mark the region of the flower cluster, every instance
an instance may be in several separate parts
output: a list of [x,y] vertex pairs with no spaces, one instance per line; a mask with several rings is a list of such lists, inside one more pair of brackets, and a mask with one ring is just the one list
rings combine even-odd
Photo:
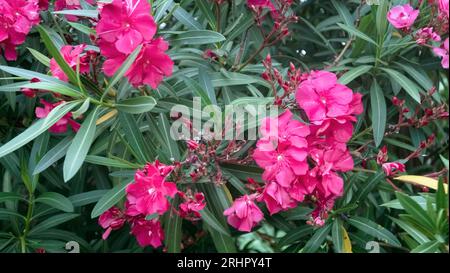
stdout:
[[[447,0],[428,1],[432,6],[430,20],[426,26],[419,28],[415,31],[411,30],[420,14],[419,9],[415,9],[409,4],[395,6],[388,12],[387,17],[388,21],[396,28],[401,30],[407,33],[411,33],[418,44],[422,46],[426,46],[432,48],[435,55],[442,59],[441,63],[442,67],[448,69],[449,65],[448,57],[449,39],[447,38],[441,43],[439,43],[443,40],[442,35],[448,35],[449,23],[449,7],[448,9],[449,1]],[[435,13],[436,9],[438,11],[436,16]]]
[[260,130],[262,136],[258,141],[253,156],[256,163],[265,170],[261,178],[266,182],[264,187],[260,189],[251,197],[245,196],[236,200],[231,208],[225,212],[231,225],[242,231],[248,231],[263,219],[258,207],[254,204],[254,200],[263,201],[271,214],[290,209],[309,198],[317,208],[313,211],[311,225],[322,225],[327,217],[327,211],[332,208],[335,199],[343,194],[343,180],[338,173],[353,170],[353,160],[346,145],[353,133],[353,124],[356,120],[356,115],[362,113],[363,109],[360,94],[337,82],[336,74],[325,71],[313,71],[302,79],[295,94],[297,103],[304,112],[310,124],[299,121],[289,109],[276,118],[265,118],[262,122]]
[[16,47],[24,42],[27,35],[30,31],[32,27],[40,22],[38,0],[16,0],[12,1],[0,0],[0,52],[4,54],[6,60],[12,61],[17,59]]
[[98,36],[98,44],[102,54],[106,59],[103,65],[103,69],[106,75],[112,76],[126,59],[138,46],[142,46],[141,50],[133,63],[125,75],[133,86],[137,87],[147,83],[155,90],[164,77],[172,75],[173,62],[165,52],[168,48],[168,43],[161,38],[155,38],[157,27],[150,13],[151,8],[148,1],[128,0],[114,0],[109,4],[105,4],[102,8],[100,14],[100,19],[96,27],[96,31]]
[[141,170],[136,171],[134,181],[126,187],[126,198],[125,207],[123,211],[116,207],[110,209],[102,214],[99,219],[99,225],[106,230],[102,238],[106,240],[112,230],[120,229],[126,221],[130,224],[131,232],[136,238],[138,243],[141,247],[150,246],[156,248],[162,245],[164,238],[164,233],[159,218],[171,209],[169,199],[173,199],[178,194],[183,200],[176,211],[179,216],[188,220],[194,221],[201,218],[200,212],[206,205],[203,193],[193,193],[189,190],[185,193],[178,190],[175,183],[166,181],[167,177],[173,172],[175,167],[170,165],[165,165],[156,160],[153,164],[148,164]]

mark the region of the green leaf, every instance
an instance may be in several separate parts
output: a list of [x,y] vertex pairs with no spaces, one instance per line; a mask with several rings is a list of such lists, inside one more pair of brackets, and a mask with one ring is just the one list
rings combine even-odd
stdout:
[[375,237],[392,245],[397,246],[401,246],[401,245],[397,238],[389,231],[378,224],[366,218],[358,217],[359,216],[354,216],[350,218],[349,217],[348,221],[351,225],[358,229],[367,234]]
[[224,41],[226,38],[221,34],[217,32],[209,30],[195,30],[191,31],[187,31],[177,35],[176,36],[175,38],[171,39],[171,43],[178,43],[182,45],[198,45],[215,43]]
[[419,71],[422,69],[417,69],[410,65],[406,65],[401,63],[395,62],[395,65],[399,67],[408,74],[413,79],[426,90],[428,91],[432,89],[433,87],[433,83],[431,79],[428,76],[425,71]]
[[338,219],[335,219],[335,220],[332,225],[332,234],[333,248],[336,254],[337,253],[343,253],[344,238],[342,222]]
[[420,223],[427,229],[431,231],[435,229],[435,227],[433,223],[433,221],[425,210],[416,202],[410,197],[405,194],[398,192],[396,192],[396,196],[407,213],[409,214]]
[[86,17],[90,18],[97,19],[99,14],[98,10],[90,10],[82,9],[79,9],[75,10],[63,10],[51,12],[54,14],[67,15],[72,15],[82,17]]
[[179,160],[181,159],[179,150],[176,141],[171,137],[170,130],[171,130],[170,126],[169,121],[165,115],[161,113],[159,116],[160,117],[159,124],[161,127],[162,134],[165,141],[164,145],[168,148],[170,156],[175,160]]
[[55,93],[75,98],[79,98],[83,96],[82,95],[80,91],[69,86],[51,82],[36,82],[32,83],[29,83],[25,84],[21,87],[26,88],[45,90],[51,91]]
[[27,48],[30,52],[36,59],[37,60],[41,63],[47,67],[50,67],[50,59],[46,56],[38,51],[31,48]]
[[203,90],[205,90],[208,95],[209,100],[212,104],[217,105],[217,101],[215,92],[214,88],[212,84],[212,81],[208,73],[208,72],[203,69],[199,68],[199,83]]
[[125,195],[125,189],[131,181],[130,180],[126,180],[117,185],[106,193],[96,204],[92,211],[91,215],[91,219],[99,216],[104,212],[119,202]]
[[372,125],[374,137],[375,145],[377,148],[381,143],[384,136],[386,126],[387,114],[386,104],[383,92],[375,79],[374,78],[370,91],[370,97],[372,116]]
[[365,74],[371,70],[372,68],[372,66],[367,65],[363,65],[351,69],[340,77],[339,80],[340,83],[344,85],[346,85],[353,81],[355,79]]
[[90,114],[83,123],[80,128],[73,140],[67,151],[66,156],[63,167],[64,179],[65,182],[69,181],[78,171],[81,167],[90,148],[94,140],[95,136],[97,115],[98,113],[99,107],[96,107]]
[[126,160],[120,161],[115,159],[98,156],[92,155],[87,155],[85,161],[86,162],[93,164],[105,166],[110,167],[121,168],[130,169],[134,169],[139,168],[139,165],[134,164],[130,162],[124,161]]
[[67,63],[61,54],[59,49],[52,40],[49,34],[46,29],[42,26],[38,24],[37,28],[41,36],[41,38],[50,54],[55,60],[61,69],[68,78],[71,83],[76,84],[78,83],[76,73]]
[[36,72],[20,68],[4,66],[0,66],[0,70],[2,70],[10,74],[29,80],[36,78],[44,82],[51,82],[63,85],[71,86],[68,84],[54,77],[43,74]]
[[[175,210],[171,210],[167,215],[167,218],[165,230],[166,234],[170,234],[170,236],[166,236],[165,245],[167,247],[168,253],[180,253],[181,251],[182,228],[182,218],[177,214]],[[178,207],[179,199],[177,196],[173,201],[172,204],[174,207]]]
[[382,181],[385,176],[383,171],[378,171],[378,172],[372,175],[368,178],[368,181],[364,181],[362,186],[358,189],[358,191],[355,195],[354,202],[360,201],[365,199],[370,192]]
[[59,214],[51,217],[41,222],[32,228],[28,234],[31,236],[34,235],[38,234],[43,231],[45,231],[51,228],[61,224],[69,221],[79,216],[79,214],[67,213],[62,213],[64,214]]
[[16,193],[12,192],[0,192],[0,204],[1,202],[14,201],[21,200],[25,200],[22,196]]
[[70,200],[74,207],[78,207],[90,204],[96,202],[108,192],[108,190],[92,190],[94,191],[85,192],[73,195],[67,198]]
[[211,29],[216,29],[216,19],[211,9],[211,4],[203,0],[195,0],[196,6],[199,7],[200,10],[207,20],[209,25],[210,25]]
[[75,119],[79,118],[80,117],[89,109],[90,103],[90,99],[88,98],[89,99],[85,99],[83,103],[77,110],[72,112],[72,118]]
[[426,243],[430,241],[428,238],[428,237],[418,230],[413,226],[406,222],[398,219],[392,218],[391,219],[391,220],[404,230],[413,238],[419,243],[422,244]]
[[376,25],[379,38],[380,37],[384,37],[388,24],[387,18],[387,14],[389,7],[389,1],[382,0],[377,7],[376,18]]
[[134,114],[138,114],[147,112],[153,109],[157,103],[155,99],[153,97],[147,96],[139,96],[141,97],[137,97],[131,98],[121,101],[115,105],[118,110],[128,113]]
[[280,247],[292,244],[305,237],[309,235],[310,235],[313,230],[313,227],[308,225],[304,225],[290,231],[279,240],[278,244]]
[[308,242],[307,242],[302,250],[302,253],[312,253],[316,252],[325,240],[329,233],[331,229],[332,225],[328,223],[326,225],[322,227],[315,231],[313,235]]
[[431,241],[420,245],[411,251],[411,253],[434,253],[438,251],[441,244],[439,241]]
[[229,234],[225,228],[222,225],[215,217],[207,208],[204,208],[200,213],[202,217],[203,221],[205,221],[210,227],[224,235],[230,236],[229,235]]
[[71,143],[72,137],[71,138],[70,136],[63,139],[45,154],[40,160],[36,166],[33,172],[33,176],[40,173],[45,170],[56,162],[60,159],[66,154],[67,150]]
[[366,41],[378,47],[378,45],[374,40],[364,33],[360,31],[353,26],[347,25],[341,23],[337,23],[339,27],[340,27],[351,35],[353,35]]
[[420,88],[413,82],[408,78],[402,74],[394,70],[386,68],[380,68],[384,71],[390,76],[392,80],[398,83],[414,100],[420,104],[421,103],[420,92]]
[[0,158],[18,149],[34,139],[51,127],[55,123],[58,121],[71,110],[81,102],[75,101],[73,102],[63,103],[54,108],[45,119],[42,119],[36,122],[28,128],[23,132],[11,140],[7,143],[0,147]]
[[173,16],[180,22],[184,25],[189,29],[194,30],[199,30],[203,29],[203,28],[197,20],[195,20],[193,16],[180,6],[177,6],[176,10],[173,12]]
[[137,124],[132,115],[121,112],[119,114],[119,121],[122,128],[125,134],[125,138],[133,150],[134,154],[137,158],[140,163],[145,163],[149,160],[146,155],[146,150],[143,137],[141,133]]
[[96,33],[95,29],[91,28],[88,27],[82,24],[77,23],[73,22],[68,22],[69,25],[75,29],[76,29],[81,32],[87,35],[95,35]]
[[73,212],[74,210],[73,204],[71,202],[68,198],[58,193],[54,192],[45,192],[40,195],[35,201],[36,202],[45,204],[57,209],[61,210],[65,212]]
[[10,220],[10,217],[13,217],[18,218],[24,220],[25,218],[24,216],[16,212],[15,210],[3,208],[0,208],[0,220]]
[[331,0],[332,3],[335,8],[338,12],[344,23],[348,26],[352,26],[355,24],[353,23],[354,19],[353,16],[351,14],[344,3],[340,1],[338,2],[335,0]]

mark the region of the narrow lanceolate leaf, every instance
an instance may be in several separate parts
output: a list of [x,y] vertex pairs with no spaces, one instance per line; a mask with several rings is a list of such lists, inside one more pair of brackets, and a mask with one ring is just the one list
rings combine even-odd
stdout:
[[55,93],[75,98],[80,98],[82,95],[80,91],[76,89],[69,86],[63,85],[58,83],[46,82],[36,82],[34,83],[28,83],[22,86],[23,88],[27,88],[45,90],[51,91]]
[[185,45],[198,45],[214,43],[221,42],[225,40],[226,38],[221,34],[217,32],[209,30],[195,30],[191,31],[187,31],[180,34],[176,35],[176,37],[170,40],[172,44],[173,43],[177,43]]
[[391,79],[399,84],[416,102],[421,103],[420,93],[420,89],[417,85],[404,75],[401,73],[391,69],[385,68],[380,68],[384,71],[389,75]]
[[65,212],[73,212],[74,210],[73,204],[71,202],[68,198],[58,193],[54,192],[46,192],[42,194],[34,201],[36,202],[45,204],[57,209],[61,210]]
[[420,245],[412,250],[411,249],[411,253],[434,253],[438,251],[441,244],[439,241],[432,241]]
[[331,1],[333,5],[338,12],[344,23],[348,26],[353,26],[354,22],[353,24],[354,19],[344,3],[340,1],[333,0]]
[[51,37],[47,31],[43,26],[39,25],[38,24],[37,28],[41,36],[41,38],[50,54],[55,60],[61,69],[64,73],[69,79],[70,83],[77,84],[77,78],[76,73],[67,63],[61,54],[59,49],[52,40]]
[[51,228],[61,224],[69,221],[79,216],[79,214],[67,213],[62,213],[64,214],[59,214],[51,217],[41,222],[31,229],[29,233],[30,236],[38,234],[43,231],[45,231]]
[[85,159],[86,162],[93,164],[105,166],[109,167],[122,168],[131,169],[135,169],[139,168],[139,165],[134,164],[130,162],[128,162],[124,160],[122,161],[110,158],[92,155],[87,155]]
[[64,84],[68,85],[68,84],[54,77],[50,76],[40,73],[20,68],[14,67],[4,66],[0,65],[0,70],[4,71],[12,75],[14,75],[29,80],[36,78],[42,81],[47,82],[51,82],[60,84]]
[[415,227],[404,221],[397,219],[391,217],[391,220],[404,230],[413,238],[419,243],[421,244],[426,243],[430,241],[427,236],[415,228]]
[[164,141],[165,139],[165,144],[169,150],[170,156],[175,160],[180,160],[180,153],[176,142],[172,137],[170,133],[171,129],[168,118],[164,114],[160,114],[160,124],[163,135]]
[[70,136],[63,139],[45,154],[40,160],[36,166],[33,172],[33,175],[39,174],[41,172],[45,170],[49,167],[55,163],[65,155],[69,146],[70,146],[72,139]]
[[0,203],[3,202],[12,201],[21,200],[25,200],[22,196],[16,193],[12,192],[0,192]]
[[153,109],[157,103],[155,99],[153,97],[147,96],[140,96],[142,97],[137,97],[131,98],[121,101],[115,105],[118,110],[121,111],[128,113],[134,114],[138,114],[147,112]]
[[54,108],[45,119],[42,119],[36,122],[28,128],[23,132],[14,138],[4,145],[0,147],[0,158],[18,149],[34,139],[44,132],[80,103],[81,102],[75,102],[63,103]]
[[36,59],[37,60],[43,64],[48,67],[50,67],[50,59],[48,57],[36,50],[31,48],[27,48],[30,52]]
[[352,218],[348,219],[348,222],[353,226],[358,229],[367,234],[375,237],[380,240],[384,241],[389,244],[396,246],[401,246],[401,245],[397,238],[389,231],[380,225],[366,218],[359,217],[357,216],[353,216]]
[[204,208],[200,213],[202,217],[202,218],[210,227],[224,235],[230,236],[229,235],[229,234],[225,228],[222,225],[215,217],[207,208]]
[[364,33],[360,31],[353,26],[346,25],[341,23],[337,23],[339,26],[340,27],[351,35],[353,35],[366,41],[373,44],[373,45],[378,46],[378,45],[374,40]]
[[98,18],[98,14],[99,14],[98,10],[91,10],[82,9],[78,10],[63,10],[51,12],[54,14],[67,15],[72,15],[76,16],[85,17],[96,19]]
[[91,218],[94,218],[99,216],[104,212],[119,202],[125,195],[125,190],[127,186],[127,185],[131,183],[131,180],[126,180],[117,185],[106,193],[97,203],[93,209],[91,214]]
[[386,120],[387,112],[385,100],[383,92],[378,84],[376,80],[374,80],[370,90],[370,96],[372,116],[372,125],[375,144],[377,148],[380,145],[383,139],[385,131],[386,125]]
[[388,22],[386,19],[387,14],[389,6],[389,1],[380,1],[380,3],[377,7],[376,20],[376,24],[377,30],[379,37],[383,37],[385,34],[387,28]]
[[173,16],[180,22],[184,25],[189,29],[194,30],[199,30],[203,29],[203,28],[200,23],[196,20],[195,20],[193,16],[184,9],[179,6],[177,6],[175,11],[173,12]]
[[125,137],[127,140],[139,162],[139,163],[143,163],[147,162],[147,156],[145,152],[146,150],[143,137],[135,120],[132,115],[124,113],[119,113],[119,118],[120,124],[125,134]]
[[211,5],[207,2],[203,0],[195,0],[196,4],[202,12],[206,19],[207,19],[208,23],[212,29],[216,29],[216,19],[211,9]]
[[78,194],[73,195],[67,198],[70,200],[74,207],[78,207],[93,203],[98,201],[109,191],[107,190],[92,190],[94,191],[85,192]]
[[326,224],[326,225],[315,231],[314,234],[306,244],[302,250],[302,253],[313,253],[317,251],[325,240],[329,233],[331,229],[332,225],[330,224]]
[[343,228],[342,223],[339,219],[335,219],[332,226],[332,234],[333,248],[336,253],[342,253],[343,251],[344,237],[343,232]]
[[313,230],[312,226],[306,225],[305,225],[292,230],[288,232],[285,236],[281,238],[278,244],[280,247],[292,244],[301,239],[309,235],[310,235]]
[[410,197],[405,194],[396,191],[396,195],[402,206],[409,215],[410,215],[428,230],[434,230],[435,224],[434,226],[434,221],[432,220],[430,216],[425,209],[424,209],[416,202]]
[[[171,210],[167,215],[168,218],[166,222],[165,230],[166,234],[170,234],[170,236],[166,236],[166,240],[165,244],[169,253],[179,253],[181,250],[182,225],[182,218],[177,214],[175,210]],[[172,205],[177,208],[179,202],[177,197],[173,200]]]
[[111,87],[113,87],[116,83],[120,81],[131,66],[140,52],[142,48],[142,45],[139,45],[127,58],[117,70],[114,74],[112,78],[110,79],[109,83],[105,89],[104,92],[103,96],[107,96],[106,95]]
[[364,182],[363,186],[359,189],[354,198],[355,202],[359,201],[364,200],[367,196],[382,180],[385,176],[383,171],[378,171],[377,173],[373,174],[369,177],[367,181]]
[[86,119],[81,126],[68,149],[64,163],[63,169],[64,177],[64,181],[66,182],[72,178],[78,171],[82,165],[88,152],[90,147],[94,140],[96,127],[96,121],[99,108],[97,106],[92,112]]
[[372,69],[372,66],[367,65],[363,65],[351,69],[340,77],[339,80],[340,83],[345,85],[351,82],[355,79],[365,74]]

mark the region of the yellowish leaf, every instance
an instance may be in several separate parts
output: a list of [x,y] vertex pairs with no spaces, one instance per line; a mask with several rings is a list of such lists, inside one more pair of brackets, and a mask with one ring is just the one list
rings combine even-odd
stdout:
[[347,232],[344,227],[342,227],[343,235],[343,253],[352,253],[352,245],[349,237]]
[[116,109],[114,109],[112,110],[101,117],[96,121],[96,125],[98,125],[110,119],[115,116],[118,112]]
[[[412,175],[405,175],[394,178],[393,179],[408,183],[416,185],[418,185],[430,188],[437,190],[438,188],[438,180],[429,177]],[[442,184],[444,185],[444,189],[447,194],[448,191],[448,185],[446,184]]]

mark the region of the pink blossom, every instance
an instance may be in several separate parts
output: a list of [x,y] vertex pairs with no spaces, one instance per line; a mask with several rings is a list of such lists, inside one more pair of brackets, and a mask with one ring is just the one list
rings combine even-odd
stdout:
[[[29,88],[22,88],[21,90],[24,95],[29,98],[33,98],[36,97],[36,93],[40,90]],[[32,78],[30,81],[30,83],[34,83],[39,82],[41,81],[37,78]]]
[[237,229],[241,231],[249,232],[265,217],[259,208],[254,202],[256,195],[245,195],[240,197],[233,202],[232,206],[224,211],[224,215],[227,216],[227,220],[230,225]]
[[49,4],[49,0],[39,0],[38,3],[40,10],[48,10]]
[[436,41],[437,42],[441,41],[441,37],[435,32],[434,33],[433,27],[424,27],[426,28],[419,29],[416,34],[415,36],[416,40],[417,43],[421,45],[425,44],[430,40]]
[[112,230],[116,230],[121,228],[124,224],[126,220],[122,212],[119,208],[115,207],[112,207],[103,213],[99,218],[98,222],[100,226],[106,230],[102,236],[103,240],[106,240],[110,234]]
[[146,84],[150,86],[154,89],[156,89],[164,77],[171,76],[174,62],[171,59],[165,52],[168,48],[169,44],[160,37],[145,44],[144,44],[140,53],[130,68],[125,75],[133,86],[137,87],[141,85]]
[[388,20],[395,28],[400,29],[407,29],[411,27],[414,23],[419,14],[419,10],[415,10],[411,5],[407,4],[403,5],[399,5],[394,7],[388,12],[387,17]]
[[184,202],[179,205],[179,211],[180,217],[185,218],[191,220],[197,220],[201,218],[200,211],[203,210],[206,205],[205,198],[203,194],[204,193],[196,193],[193,198],[187,198]]
[[[61,48],[61,54],[69,66],[75,71],[77,69],[77,65],[79,62],[79,69],[80,73],[88,73],[90,69],[89,64],[88,57],[86,54],[82,54],[86,46],[87,45],[81,44],[83,45],[74,46],[66,45]],[[53,57],[50,61],[50,69],[53,76],[63,81],[68,81],[68,77],[60,67]]]
[[389,176],[395,175],[396,173],[401,172],[406,172],[406,169],[404,164],[399,162],[390,162],[382,164],[382,168],[386,175]]
[[138,243],[141,247],[151,246],[154,248],[161,246],[165,236],[164,231],[161,226],[161,223],[156,219],[147,220],[143,217],[139,217],[141,218],[136,218],[132,220],[131,227],[131,233],[135,236]]
[[448,69],[449,67],[449,38],[447,38],[441,45],[438,49],[438,47],[433,48],[433,52],[438,56],[442,58],[441,64],[443,68]]
[[124,54],[130,54],[139,45],[145,41],[147,42],[152,40],[157,28],[153,18],[150,14],[151,8],[148,1],[132,0],[115,0],[110,4],[103,5],[100,15],[100,19],[97,25],[96,30],[99,37],[103,42],[104,40],[102,51],[106,47],[111,47],[107,50],[114,50]]
[[[80,129],[80,124],[76,122],[72,119],[72,113],[70,112],[63,117],[53,125],[50,127],[49,131],[53,133],[63,133],[67,131],[68,125],[70,125],[71,126],[73,131],[76,132]],[[37,107],[35,110],[36,117],[40,118],[41,119],[47,117],[50,112],[57,106],[64,102],[62,101],[53,104],[48,102],[41,98],[40,103],[44,105],[44,107]]]
[[135,175],[135,182],[128,185],[126,189],[127,199],[131,208],[130,209],[135,211],[144,215],[158,214],[162,215],[169,209],[170,205],[167,198],[169,197],[173,198],[177,192],[177,189],[175,183],[165,181],[166,177],[172,170],[174,166],[167,166],[156,161],[154,164],[147,164],[143,170],[138,170]]
[[260,129],[262,136],[257,143],[257,147],[253,153],[253,157],[257,164],[264,169],[263,179],[267,181],[275,180],[282,186],[287,187],[294,180],[296,175],[304,175],[308,170],[308,165],[306,161],[307,153],[307,142],[305,138],[310,132],[309,128],[302,122],[292,119],[292,113],[288,110],[277,118],[267,118],[262,121],[262,125]]
[[[73,10],[80,9],[81,7],[80,1],[78,0],[56,0],[54,6],[55,11],[68,10]],[[74,15],[65,15],[66,19],[70,21],[77,21],[78,19],[78,17]],[[92,4],[95,2],[92,0],[86,0],[87,3]]]
[[439,2],[439,10],[440,12],[448,17],[449,17],[449,0],[438,0]]
[[33,26],[38,24],[40,20],[39,15],[39,9],[38,0],[16,0],[12,1],[0,0],[0,54],[3,50],[6,60],[12,61],[17,59],[16,47],[24,42],[27,35]]
[[284,187],[280,185],[277,182],[273,181],[267,183],[262,194],[259,199],[260,201],[264,201],[268,209],[270,214],[272,215],[278,212],[290,209],[296,207],[297,203],[295,199],[289,194],[290,187]]

